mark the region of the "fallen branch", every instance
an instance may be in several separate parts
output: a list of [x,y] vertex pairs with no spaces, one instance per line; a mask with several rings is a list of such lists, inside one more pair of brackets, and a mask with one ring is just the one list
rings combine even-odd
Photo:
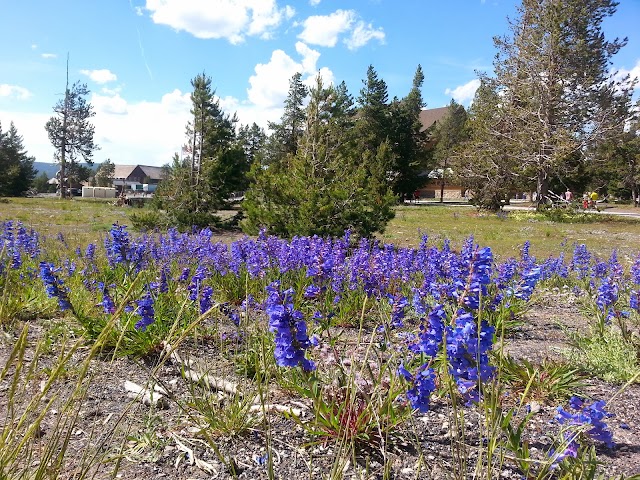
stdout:
[[164,409],[169,408],[169,404],[165,397],[168,393],[166,391],[157,385],[155,385],[153,389],[148,389],[130,381],[125,381],[124,387],[129,397],[140,401],[146,405]]

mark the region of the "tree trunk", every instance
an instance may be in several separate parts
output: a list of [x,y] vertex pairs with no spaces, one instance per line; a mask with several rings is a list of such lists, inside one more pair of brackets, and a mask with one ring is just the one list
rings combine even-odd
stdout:
[[549,183],[549,179],[548,172],[544,169],[540,169],[538,173],[537,180],[537,188],[536,190],[537,194],[537,198],[536,209],[540,210],[544,204],[548,193]]

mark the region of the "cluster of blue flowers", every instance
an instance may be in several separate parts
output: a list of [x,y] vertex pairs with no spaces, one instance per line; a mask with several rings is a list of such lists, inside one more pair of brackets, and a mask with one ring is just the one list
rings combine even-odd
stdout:
[[40,277],[45,286],[47,295],[51,298],[57,298],[59,307],[62,311],[72,309],[72,307],[69,300],[68,291],[63,282],[56,274],[59,270],[53,264],[46,262],[40,262],[39,266],[40,272]]
[[615,445],[613,441],[613,435],[604,420],[614,415],[605,410],[606,405],[604,401],[598,401],[588,404],[580,397],[575,396],[570,399],[569,404],[572,413],[559,405],[555,419],[558,423],[567,427],[564,433],[564,437],[566,444],[566,448],[559,452],[552,452],[554,459],[554,463],[558,463],[568,457],[572,457],[576,458],[578,454],[580,434],[583,431],[590,439],[603,442],[609,448],[613,448]]
[[430,402],[430,398],[436,387],[436,375],[433,369],[426,364],[421,365],[414,374],[410,372],[401,364],[398,370],[398,374],[404,378],[412,387],[406,393],[406,397],[410,402],[412,407],[423,413],[429,411]]
[[[23,262],[23,255],[34,260],[40,253],[39,235],[34,230],[28,231],[21,222],[17,222],[7,221],[5,222],[0,222],[0,252],[5,253],[10,260],[9,268],[16,270],[22,266]],[[0,274],[4,268],[4,263],[0,263]]]
[[307,333],[307,327],[302,313],[294,308],[292,300],[294,292],[291,288],[281,293],[279,282],[275,282],[266,287],[268,295],[265,305],[265,309],[269,322],[269,330],[275,334],[275,347],[274,354],[277,365],[285,367],[295,367],[299,365],[306,371],[311,371],[315,369],[315,363],[305,357],[305,351],[310,348],[311,343]]
[[137,330],[145,331],[147,327],[154,323],[154,300],[150,292],[147,292],[144,296],[137,301],[137,313],[140,317],[140,320],[134,325]]

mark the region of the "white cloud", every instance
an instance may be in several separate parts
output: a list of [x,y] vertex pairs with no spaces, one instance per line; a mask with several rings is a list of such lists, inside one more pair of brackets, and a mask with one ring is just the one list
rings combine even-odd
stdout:
[[209,0],[146,0],[146,9],[151,12],[151,18],[155,23],[169,26],[179,31],[185,31],[198,38],[209,39],[225,38],[233,44],[243,42],[245,35],[269,37],[273,30],[284,20],[290,18],[294,15],[294,9],[289,6],[282,8],[277,7],[276,0],[220,0],[213,2]]
[[32,94],[28,89],[19,86],[6,84],[0,84],[0,98],[4,97],[12,99],[23,100],[30,98]]
[[316,6],[320,4],[321,2],[321,0],[309,0],[309,4],[312,6]]
[[[94,161],[100,163],[108,157],[117,164],[136,164],[161,165],[171,162],[174,152],[180,152],[181,146],[185,141],[185,127],[190,118],[190,94],[175,90],[164,95],[158,101],[129,102],[117,95],[110,97],[102,95],[92,95],[91,102],[97,114],[90,120],[95,127],[95,141],[102,148],[94,153]],[[23,137],[26,150],[39,161],[49,162],[53,160],[54,151],[48,139],[44,126],[48,119],[52,116],[52,112],[38,113],[13,112],[0,110],[0,121],[4,125],[13,120],[18,131]]]
[[334,47],[338,40],[339,35],[349,30],[355,21],[356,13],[352,10],[338,10],[331,14],[324,16],[309,16],[303,23],[303,31],[297,36],[305,42],[316,45],[327,47]]
[[[621,80],[629,75],[631,82],[635,79],[640,83],[640,59],[636,61],[636,65],[629,70],[624,68],[620,68],[616,73],[615,78]],[[638,88],[638,86],[635,87]]]
[[121,115],[125,115],[128,111],[128,106],[126,101],[119,94],[111,95],[102,95],[94,93],[92,96],[91,103],[93,106],[95,111],[106,114]]
[[[289,89],[289,81],[295,73],[302,73],[303,83],[309,83],[318,73],[317,63],[320,53],[301,42],[296,42],[296,51],[302,58],[298,63],[282,50],[274,50],[268,63],[255,65],[255,74],[249,78],[250,87],[247,91],[248,101],[256,107],[269,110],[281,108]],[[321,71],[327,84],[333,82],[333,73],[324,67]]]
[[99,84],[110,83],[108,82],[116,81],[117,77],[114,73],[107,69],[88,70],[84,69],[85,70],[80,70],[80,73],[89,77],[93,81]]
[[384,43],[385,37],[384,31],[380,28],[376,29],[370,24],[366,24],[360,20],[353,29],[349,38],[345,40],[345,43],[350,50],[355,50],[365,45],[370,41],[374,39],[378,40],[380,43]]
[[32,44],[31,47],[32,50],[36,50],[38,47],[38,45],[36,44]]
[[453,89],[446,88],[445,93],[446,95],[450,95],[455,101],[461,104],[468,104],[474,97],[476,91],[479,87],[481,83],[479,79],[474,79]]
[[41,56],[42,58],[49,59],[53,59],[57,58],[57,54],[51,53],[42,53]]

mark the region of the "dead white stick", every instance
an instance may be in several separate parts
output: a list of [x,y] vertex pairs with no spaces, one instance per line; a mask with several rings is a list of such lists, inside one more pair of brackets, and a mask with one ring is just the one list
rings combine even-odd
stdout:
[[179,365],[180,365],[183,371],[183,376],[187,379],[193,382],[202,384],[208,388],[225,392],[232,395],[242,395],[236,384],[221,378],[200,371],[195,368],[197,363],[189,359],[182,359],[176,351],[167,343],[164,347],[165,351],[170,353],[170,358]]
[[148,389],[130,381],[125,381],[124,387],[129,397],[136,399],[149,406],[153,406],[157,408],[167,408],[169,407],[168,403],[163,394],[155,389]]
[[284,413],[300,417],[303,413],[302,409],[289,406],[285,405],[275,404],[267,404],[263,405],[253,405],[248,408],[251,413],[262,413],[263,411],[267,413]]

